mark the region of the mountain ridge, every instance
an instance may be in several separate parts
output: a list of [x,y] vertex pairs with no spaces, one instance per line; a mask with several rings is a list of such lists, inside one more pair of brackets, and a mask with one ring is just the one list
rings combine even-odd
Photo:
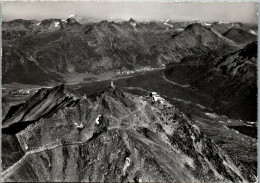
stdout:
[[[210,55],[209,56],[205,55],[205,58],[202,56],[184,58],[179,64],[170,64],[166,70],[165,73],[168,78],[181,84],[189,84],[193,87],[197,88],[201,92],[211,95],[216,101],[215,105],[213,106],[218,112],[223,113],[232,118],[252,121],[256,121],[256,108],[257,104],[255,99],[257,91],[256,73],[257,65],[256,67],[257,59],[257,42],[253,42],[243,48],[231,53],[215,58]],[[239,109],[239,112],[235,112]]]
[[[45,117],[16,134],[20,144],[24,150],[28,154],[22,161],[27,163],[21,163],[14,164],[15,168],[7,169],[2,175],[5,181],[16,181],[20,180],[41,181],[123,181],[131,181],[135,180],[140,181],[169,181],[173,182],[202,181],[225,181],[229,182],[236,181],[243,182],[245,180],[237,168],[227,154],[201,133],[197,126],[181,112],[161,97],[161,102],[153,103],[151,97],[138,97],[123,90],[117,87],[107,89],[99,95],[87,99],[82,98],[79,103],[73,106],[60,108],[56,113],[49,117]],[[70,161],[70,166],[79,160],[87,163],[83,164],[79,163],[78,169],[68,176],[66,174],[69,170],[65,162]],[[35,138],[31,138],[26,135],[28,130],[32,133],[39,133],[42,135]],[[60,156],[62,164],[58,165],[54,161],[50,161],[51,156],[57,158]],[[71,157],[65,154],[77,153],[76,160]],[[53,127],[58,124],[61,125],[59,131],[54,131]],[[82,127],[73,127],[74,120],[78,125],[82,124]],[[35,173],[28,176],[25,172],[33,171]],[[154,118],[152,124],[150,120],[145,118]],[[104,176],[97,176],[101,171]],[[63,168],[64,172],[56,170]],[[63,119],[62,125],[58,122]],[[81,110],[89,112],[80,113]],[[158,116],[159,110],[162,115]],[[70,132],[65,129],[69,127]],[[27,167],[29,162],[31,168]],[[55,90],[60,90],[56,86]],[[46,125],[46,129],[41,127]],[[47,154],[45,149],[49,149]],[[108,158],[108,163],[104,160]],[[59,145],[64,148],[58,148]],[[47,89],[50,91],[54,89]],[[66,130],[68,134],[64,133]],[[54,139],[54,132],[56,135]]]
[[252,41],[256,41],[257,37],[254,35],[242,29],[233,27],[227,31],[222,35],[230,39],[239,44],[241,44],[245,45],[254,42]]

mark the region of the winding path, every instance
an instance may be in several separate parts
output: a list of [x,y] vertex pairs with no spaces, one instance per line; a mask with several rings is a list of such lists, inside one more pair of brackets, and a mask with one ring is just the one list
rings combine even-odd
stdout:
[[179,84],[175,82],[168,79],[167,78],[164,73],[165,72],[162,72],[162,76],[164,80],[174,85],[176,85],[184,88],[188,88],[191,86],[189,84],[185,85]]
[[[26,152],[22,158],[14,164],[7,169],[1,173],[2,181],[3,181],[16,171],[19,167],[19,165],[23,163],[29,155],[36,153],[38,153],[49,150],[52,150],[56,148],[67,146],[78,145],[86,143],[89,139],[83,142],[76,142],[64,144],[63,145],[60,141],[55,143],[51,143],[37,149],[31,150]],[[130,113],[123,116],[118,119],[114,119],[121,122],[123,119],[128,117],[132,115],[138,111],[140,111],[140,113],[145,106],[145,105],[131,112]],[[116,128],[109,128],[109,130],[114,129]]]

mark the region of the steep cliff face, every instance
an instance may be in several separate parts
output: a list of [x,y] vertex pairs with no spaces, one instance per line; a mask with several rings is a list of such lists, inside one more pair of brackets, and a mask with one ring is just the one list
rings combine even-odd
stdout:
[[48,90],[44,89],[40,90],[25,103],[21,105],[12,111],[9,112],[3,122],[2,128],[4,129],[9,127],[18,122],[31,122],[36,121],[43,117],[47,117],[50,116],[62,107],[67,106],[75,105],[75,103],[77,103],[79,99],[77,97],[74,93],[74,92],[69,89],[68,89],[63,85],[55,87],[51,90]]
[[[61,105],[58,101],[64,101],[64,94],[71,96],[70,90],[64,90],[64,85],[50,89],[41,90],[28,100],[26,105],[14,112],[11,118],[2,124],[9,123],[19,125],[24,123],[23,119],[36,119],[30,125],[15,134],[21,147],[25,153],[21,159],[15,163],[5,162],[10,160],[1,158],[8,166],[2,171],[2,181],[9,181],[92,181],[97,182],[101,181],[116,182],[122,181],[139,182],[143,181],[164,182],[241,182],[246,181],[241,174],[239,168],[235,166],[229,156],[210,139],[201,133],[198,127],[194,125],[193,121],[164,99],[159,97],[158,101],[154,101],[150,96],[136,96],[118,88],[111,87],[98,94],[87,97],[77,98],[78,102],[71,105]],[[34,106],[51,115],[37,115],[33,113],[27,113],[27,117],[17,121],[20,111],[33,111],[34,107],[28,106]],[[45,101],[52,101],[51,104]],[[44,95],[41,93],[50,93]],[[50,109],[53,113],[49,113]]]

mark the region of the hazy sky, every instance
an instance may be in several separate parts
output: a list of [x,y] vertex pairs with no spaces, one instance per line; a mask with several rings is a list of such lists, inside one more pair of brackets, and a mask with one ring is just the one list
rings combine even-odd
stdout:
[[137,20],[145,20],[168,19],[179,21],[192,21],[196,20],[209,21],[221,21],[219,20],[238,22],[257,23],[257,4],[254,2],[209,2],[205,3],[199,2],[136,2],[97,2],[93,1],[77,2],[69,1],[65,2],[45,1],[28,2],[8,1],[2,1],[2,17],[4,21],[16,19],[20,18],[25,19],[33,19],[40,20],[48,18],[65,18],[72,14],[99,19],[107,19],[112,20],[113,18],[118,19],[126,19],[133,18]]

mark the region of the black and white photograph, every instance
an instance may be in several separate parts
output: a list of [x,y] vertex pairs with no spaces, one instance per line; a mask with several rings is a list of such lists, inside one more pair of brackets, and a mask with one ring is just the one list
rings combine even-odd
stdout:
[[132,1],[27,1],[1,1],[1,29],[2,47],[1,56],[2,86],[1,182],[135,182],[207,183],[249,183],[258,182],[257,169],[257,94],[258,2],[218,2]]

